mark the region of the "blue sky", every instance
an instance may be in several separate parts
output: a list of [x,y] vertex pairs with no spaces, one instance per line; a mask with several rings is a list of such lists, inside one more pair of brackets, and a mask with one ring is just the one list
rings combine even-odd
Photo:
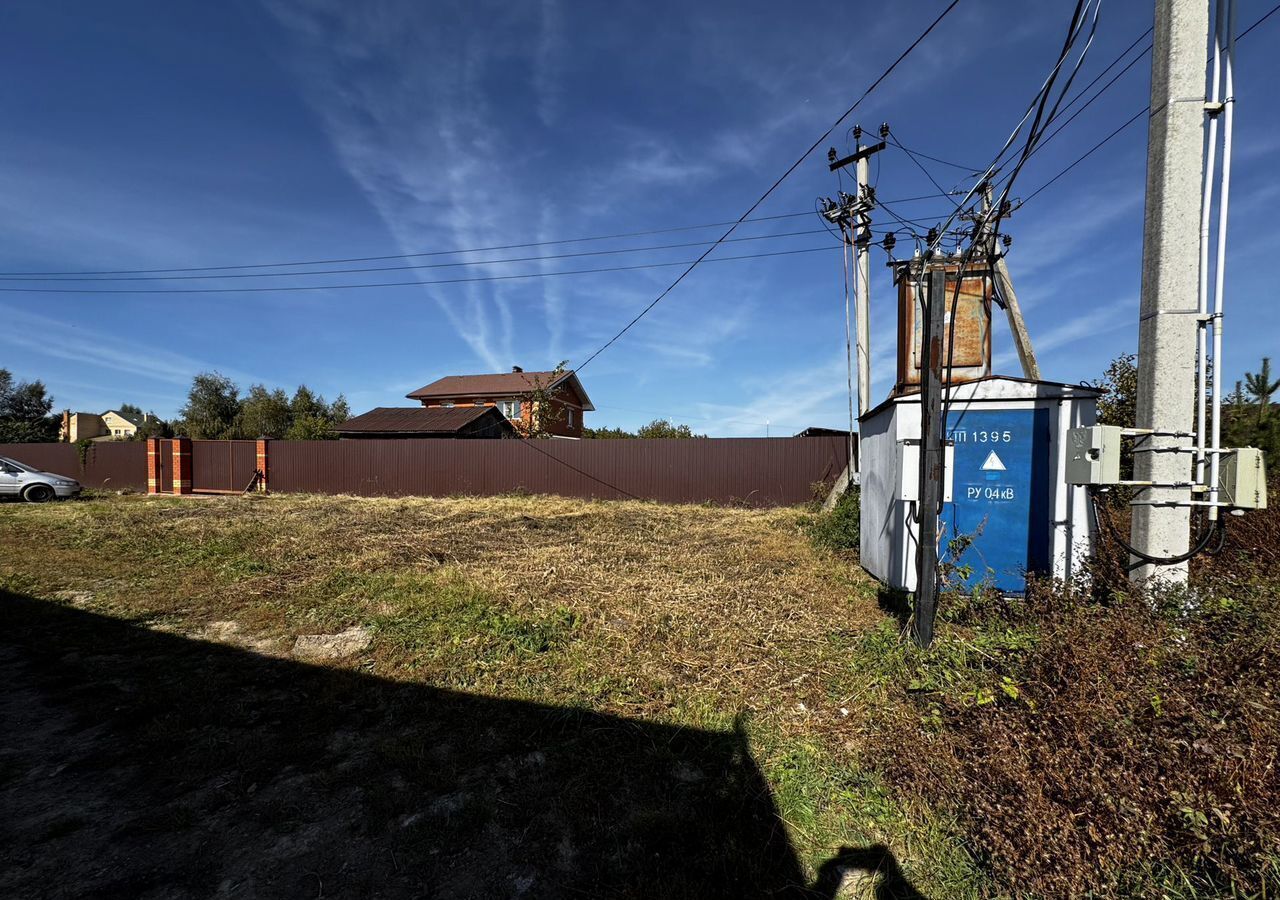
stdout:
[[[169,268],[391,255],[583,237],[735,220],[945,5],[941,2],[823,4],[789,3],[347,2],[343,0],[171,3],[9,3],[0,10],[0,269],[12,272]],[[215,369],[239,381],[346,394],[356,413],[378,405],[407,405],[403,394],[442,375],[581,362],[667,286],[679,267],[536,279],[282,293],[176,294],[172,287],[408,281],[690,260],[701,247],[558,260],[319,277],[81,284],[157,294],[0,294],[0,366],[47,383],[61,408],[100,410],[127,401],[173,416],[195,372]],[[633,427],[661,414],[719,436],[772,434],[846,422],[843,298],[838,251],[705,264],[581,375],[598,408],[587,424]],[[1025,206],[1006,226],[1014,237],[1009,263],[1046,378],[1069,381],[1096,377],[1114,355],[1136,347],[1146,129],[1142,120]],[[906,146],[968,165],[984,165],[1004,140],[1057,51],[1072,3],[966,0],[850,120],[873,130],[886,119]],[[1255,262],[1278,243],[1270,211],[1280,198],[1274,171],[1280,145],[1278,15],[1240,43],[1225,356],[1230,381],[1280,347],[1274,283]],[[1024,197],[1146,104],[1150,65],[1144,59],[1028,164],[1014,193]],[[896,303],[882,253],[873,258],[874,401],[891,388]],[[1150,26],[1151,3],[1107,0],[1085,81]],[[762,205],[760,216],[802,212],[840,187],[825,166],[825,145]],[[359,265],[454,262],[711,240],[715,228],[610,241]],[[871,167],[882,199],[911,197],[935,190],[903,152],[890,148]],[[731,243],[715,256],[834,246],[822,233]],[[816,215],[744,226],[738,238],[818,229]],[[1002,319],[996,323],[997,371],[1019,373]],[[947,213],[943,199],[902,204],[898,212],[933,222]],[[948,188],[966,173],[930,162],[933,175]],[[1240,0],[1242,28],[1272,4]]]

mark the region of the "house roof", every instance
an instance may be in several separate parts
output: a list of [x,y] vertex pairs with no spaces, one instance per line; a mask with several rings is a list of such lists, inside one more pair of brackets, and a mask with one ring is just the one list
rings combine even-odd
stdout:
[[340,433],[376,433],[399,434],[415,433],[430,434],[453,434],[481,418],[490,417],[514,435],[515,429],[495,407],[468,407],[448,408],[426,407],[380,407],[336,425],[335,430]]
[[136,427],[141,427],[144,418],[130,414],[126,414],[114,409],[109,409],[100,415],[105,416],[109,414],[113,414],[130,423]]
[[594,407],[573,370],[558,373],[554,371],[518,372],[447,376],[405,395],[410,399],[443,399],[463,397],[493,398],[510,397],[526,394],[536,389],[539,384],[548,389],[564,386],[577,394],[584,410],[593,411]]

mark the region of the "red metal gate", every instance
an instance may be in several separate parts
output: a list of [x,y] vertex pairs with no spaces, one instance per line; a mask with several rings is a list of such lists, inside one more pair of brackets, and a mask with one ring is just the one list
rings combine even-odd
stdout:
[[193,440],[191,444],[192,492],[213,493],[240,493],[252,482],[257,462],[255,441],[243,441]]

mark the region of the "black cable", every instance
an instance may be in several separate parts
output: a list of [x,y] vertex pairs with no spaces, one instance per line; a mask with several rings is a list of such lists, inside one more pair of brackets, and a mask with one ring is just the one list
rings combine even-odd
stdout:
[[[1076,41],[1090,4],[1087,0],[1077,0],[1064,43],[1054,67],[1032,103],[1035,113],[1019,161],[1008,178],[997,202],[985,210],[980,221],[975,217],[973,238],[968,249],[959,262],[951,305],[947,338],[947,354],[943,395],[941,430],[946,435],[953,391],[951,376],[953,371],[957,308],[965,274],[980,243],[993,247],[997,239],[1002,209],[1014,182],[1039,137],[1052,121],[1081,64],[1096,31],[1098,7],[1094,8],[1093,27],[1084,51],[1046,118],[1045,108],[1060,70]],[[957,204],[957,210],[948,220],[925,255],[926,262],[932,257],[943,237],[945,229],[961,210]],[[935,298],[929,290],[925,315],[939,299],[946,304],[944,274],[942,298]],[[995,216],[995,225],[987,236],[988,219]],[[921,453],[921,478],[923,482],[926,461]],[[996,166],[995,161],[985,172],[989,176]],[[942,501],[939,496],[939,507],[933,514],[940,514]],[[969,191],[970,197],[979,186]],[[997,159],[1005,153],[1002,148]],[[925,267],[922,261],[921,275]],[[981,186],[986,189],[985,181]]]
[[1222,520],[1218,519],[1206,529],[1193,547],[1183,554],[1167,557],[1157,557],[1139,551],[1131,546],[1122,536],[1108,515],[1104,515],[1095,490],[1090,489],[1089,493],[1093,507],[1095,518],[1103,523],[1117,544],[1130,555],[1152,565],[1172,565],[1184,562],[1205,551],[1216,532],[1226,532]]
[[1073,162],[1042,185],[1021,201],[1024,205],[1061,178],[1144,115],[1150,111],[1149,104],[1096,144]]
[[[1152,109],[1149,104],[1109,134],[1070,164],[1043,184],[1028,196],[1022,200],[1023,205],[1053,184]],[[1236,36],[1237,43],[1265,22],[1280,10],[1279,2]]]
[[[229,271],[240,269],[280,268],[289,266],[320,265],[366,262],[497,251],[566,244],[592,242],[728,226],[730,222],[711,223],[566,239],[560,239],[514,244],[361,257],[334,258],[265,263],[168,268],[117,270],[42,271],[0,271],[0,276],[16,278],[23,277],[90,276]],[[749,218],[739,224],[747,224],[802,217],[812,214],[806,211]],[[894,203],[906,203],[937,199],[937,194],[895,198]]]
[[[906,153],[908,157],[925,175],[928,180],[941,192],[945,194],[947,192],[938,182],[918,158],[917,154],[907,148],[898,141],[895,135],[890,132],[887,139],[894,145]],[[954,200],[950,201],[958,208],[959,204]]]
[[1140,61],[1151,51],[1152,47],[1148,46],[1141,54],[1135,57],[1123,68],[1087,102],[1068,118],[1064,121],[1037,146],[1035,153],[1046,145],[1082,113],[1087,109],[1136,64]]
[[[23,293],[105,294],[206,294],[317,291],[415,286],[512,280],[637,270],[685,265],[690,261],[683,260],[669,262],[533,273],[431,280],[349,284],[330,284],[298,286],[226,288],[179,288],[175,289],[153,288],[115,289],[87,288],[40,288],[0,287],[0,292]],[[827,246],[713,258],[710,262],[720,262],[831,251],[838,248]]]
[[[1133,41],[1087,85],[1061,110],[1064,114],[1069,110],[1140,42],[1152,33],[1154,27],[1150,27]],[[1150,43],[1146,48],[1106,85],[1087,103],[1049,136],[1044,143],[1049,141],[1082,111],[1094,102],[1125,72],[1152,50]]]
[[518,442],[548,459],[608,488],[635,500],[640,500],[641,498],[615,485],[601,479],[547,452],[536,446],[539,439],[535,437],[528,438],[517,438]]
[[918,150],[911,150],[899,142],[894,134],[892,141],[898,147],[908,153],[935,162],[962,170],[972,174],[980,173],[984,170],[980,167],[972,167],[959,164],[924,153]]
[[[282,272],[217,274],[197,275],[139,275],[135,276],[32,278],[4,275],[0,275],[0,281],[30,281],[50,283],[95,282],[103,283],[118,282],[208,280],[283,277],[433,269],[456,267],[474,267],[522,262],[555,260],[704,246],[712,241],[697,241],[618,249],[585,251],[570,253],[470,261],[392,266]],[[822,234],[824,229],[798,231],[730,238],[726,242],[746,242],[798,236]]]
[[[793,172],[819,147],[844,120],[858,108],[861,104],[934,29],[958,4],[960,0],[952,0],[942,11],[915,39],[864,91],[844,113],[806,150],[775,181],[722,236],[721,240],[728,237],[739,224],[747,219],[774,191]],[[663,291],[614,335],[575,368],[580,371],[626,333],[673,290],[704,260],[713,252],[719,241],[694,261]]]

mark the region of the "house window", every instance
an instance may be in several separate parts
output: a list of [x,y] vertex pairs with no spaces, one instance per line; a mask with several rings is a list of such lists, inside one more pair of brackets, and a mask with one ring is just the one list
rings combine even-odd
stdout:
[[572,430],[575,427],[574,420],[575,411],[572,407],[566,408],[567,418],[567,427]]
[[502,414],[509,419],[520,419],[522,414],[521,402],[518,400],[505,400],[500,403]]
[[114,430],[114,434],[117,438],[118,437],[122,435],[122,433],[121,429],[116,429]]

